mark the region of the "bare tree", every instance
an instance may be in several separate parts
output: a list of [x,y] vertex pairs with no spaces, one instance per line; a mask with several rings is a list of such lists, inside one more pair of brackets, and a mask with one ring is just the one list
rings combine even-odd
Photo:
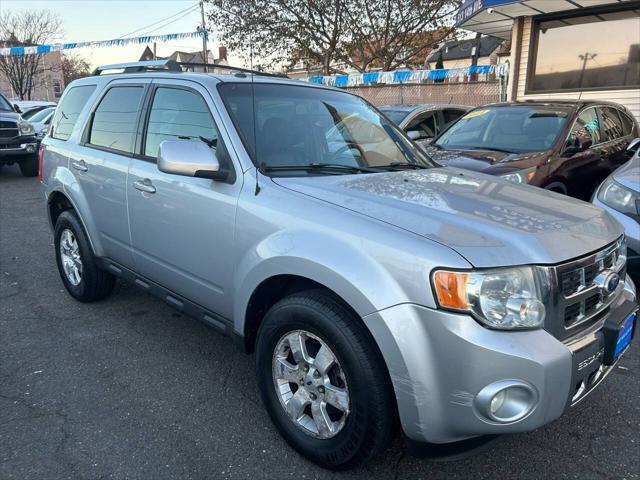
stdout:
[[330,73],[330,65],[340,47],[344,32],[343,15],[345,0],[206,0],[212,7],[209,16],[210,22],[218,27],[218,32],[229,49],[240,52],[252,60],[256,57],[266,59],[272,64],[284,61],[309,60],[321,65],[325,74]]
[[209,21],[217,27],[222,40],[233,50],[249,53],[250,57],[256,56],[269,59],[271,64],[287,59],[291,65],[300,59],[321,66],[324,75],[333,73],[332,64],[342,63],[361,71],[377,68],[389,70],[408,64],[422,64],[426,55],[435,43],[439,41],[453,29],[453,13],[460,4],[460,0],[382,0],[375,2],[368,0],[206,0],[211,6]]
[[[62,24],[58,16],[47,10],[40,10],[36,11],[23,11],[15,13],[8,11],[0,14],[0,47],[12,47],[42,45],[50,42],[62,32]],[[31,95],[38,80],[38,76],[43,70],[43,54],[32,54],[26,55],[0,56],[0,72],[6,76],[12,88],[21,99],[31,99]]]
[[64,84],[67,85],[74,80],[88,76],[91,74],[90,64],[83,58],[77,55],[66,53],[62,55],[61,66]]
[[382,0],[374,3],[369,0],[348,0],[346,4],[345,15],[350,34],[350,40],[343,51],[339,52],[341,59],[359,71],[364,71],[374,68],[380,68],[386,72],[404,66],[423,65],[425,56],[435,45],[451,33],[454,28],[454,13],[461,2],[453,0]]

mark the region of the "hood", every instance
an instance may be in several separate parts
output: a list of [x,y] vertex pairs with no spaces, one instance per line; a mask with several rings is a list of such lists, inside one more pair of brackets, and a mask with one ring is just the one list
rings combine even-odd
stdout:
[[592,252],[616,240],[623,232],[622,228],[609,214],[590,204],[534,187],[518,185],[495,177],[451,168],[435,168],[427,170],[352,175],[273,178],[275,183],[292,190],[379,220],[448,246],[456,251],[477,268],[528,264],[555,264]]
[[20,118],[20,114],[16,113],[17,112],[0,111],[0,121],[7,122],[13,122],[17,123],[18,122]]
[[615,181],[636,192],[640,192],[640,156],[636,155],[628,162],[614,172],[613,177]]
[[508,164],[514,162],[526,162],[527,166],[533,166],[538,164],[549,156],[548,152],[518,153],[512,153],[484,150],[448,150],[440,149],[434,146],[429,146],[424,149],[430,157],[440,165],[481,172],[489,170],[492,173],[499,173],[508,171],[514,168]]

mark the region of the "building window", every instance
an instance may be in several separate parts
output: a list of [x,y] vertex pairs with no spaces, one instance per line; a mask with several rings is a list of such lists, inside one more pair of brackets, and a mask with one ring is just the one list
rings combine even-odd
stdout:
[[531,72],[527,87],[527,92],[542,92],[610,89],[636,87],[640,87],[640,12],[635,10],[596,13],[589,15],[557,18],[534,22],[531,50],[530,66]]
[[53,88],[55,97],[60,97],[62,93],[62,89],[61,82],[58,80],[54,80],[53,84]]

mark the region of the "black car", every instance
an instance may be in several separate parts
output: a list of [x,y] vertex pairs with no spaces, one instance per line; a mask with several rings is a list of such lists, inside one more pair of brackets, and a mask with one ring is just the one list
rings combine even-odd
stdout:
[[33,125],[27,121],[23,120],[17,107],[13,106],[4,96],[0,94],[0,166],[18,163],[21,171],[24,176],[36,176],[38,173],[38,154],[37,150],[38,146]]
[[632,139],[638,136],[638,123],[630,112],[623,106],[610,102],[574,101],[524,101],[493,104],[479,107],[469,112],[443,132],[427,148],[427,153],[440,164],[468,169],[499,176],[518,183],[527,183],[588,201],[596,187],[614,170],[629,159],[625,149]]

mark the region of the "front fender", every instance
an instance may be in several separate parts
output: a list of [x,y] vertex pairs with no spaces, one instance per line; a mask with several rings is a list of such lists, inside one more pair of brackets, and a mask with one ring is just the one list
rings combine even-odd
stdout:
[[277,275],[295,275],[312,280],[328,288],[338,295],[346,302],[362,317],[386,307],[408,301],[406,294],[384,266],[362,248],[362,244],[317,231],[298,229],[277,232],[265,238],[244,254],[238,263],[234,277],[234,290],[236,294],[234,309],[234,328],[239,334],[244,331],[245,314],[252,293],[264,280]]

